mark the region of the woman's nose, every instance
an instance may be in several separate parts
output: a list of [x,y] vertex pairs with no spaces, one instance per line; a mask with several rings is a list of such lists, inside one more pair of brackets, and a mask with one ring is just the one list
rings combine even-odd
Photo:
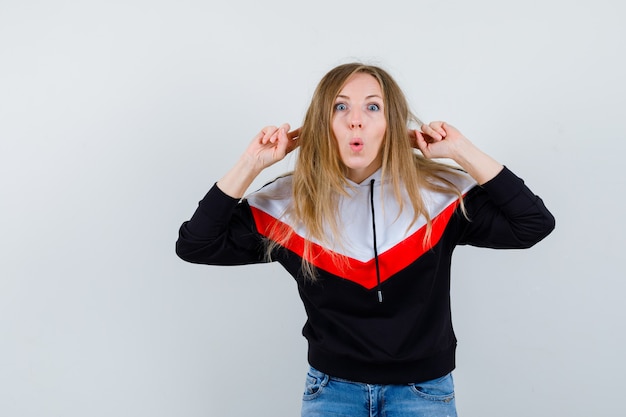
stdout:
[[353,112],[353,114],[351,116],[350,128],[354,129],[357,128],[361,128],[363,127],[362,120],[360,117],[360,114],[357,112]]

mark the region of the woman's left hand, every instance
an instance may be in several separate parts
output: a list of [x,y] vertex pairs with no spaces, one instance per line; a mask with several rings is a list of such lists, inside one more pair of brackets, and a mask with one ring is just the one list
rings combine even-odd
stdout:
[[469,141],[461,133],[458,129],[447,123],[442,121],[437,121],[421,125],[421,130],[415,130],[410,132],[410,136],[414,139],[414,146],[421,151],[426,158],[448,158],[453,159],[458,152],[460,142]]
[[493,158],[481,151],[458,130],[446,122],[437,121],[421,125],[421,130],[415,130],[409,131],[409,136],[413,141],[414,147],[418,148],[426,158],[445,158],[452,159],[474,178],[479,184],[483,184],[497,175],[504,167]]

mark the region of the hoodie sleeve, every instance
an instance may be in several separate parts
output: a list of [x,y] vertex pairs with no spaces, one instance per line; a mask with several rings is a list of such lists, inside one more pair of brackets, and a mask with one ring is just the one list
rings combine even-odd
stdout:
[[495,177],[481,186],[477,186],[470,191],[464,200],[469,219],[461,233],[459,243],[483,247],[507,249],[528,248],[537,243],[551,233],[555,226],[555,220],[544,204],[541,198],[534,194],[524,183],[522,179],[518,177],[506,167]]
[[176,245],[176,254],[182,259],[188,262],[215,265],[239,265],[264,262],[264,246],[262,238],[257,232],[249,207],[245,200],[241,201],[231,197],[221,191],[216,185],[213,186],[202,200],[190,220],[184,222],[179,229],[179,235]]

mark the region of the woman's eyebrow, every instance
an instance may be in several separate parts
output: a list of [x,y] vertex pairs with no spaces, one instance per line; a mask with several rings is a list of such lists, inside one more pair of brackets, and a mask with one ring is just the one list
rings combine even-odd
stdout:
[[[366,100],[373,98],[377,98],[382,99],[382,97],[377,94],[373,94],[365,97]],[[350,99],[350,97],[348,96],[339,94],[337,97],[337,98],[346,99]]]

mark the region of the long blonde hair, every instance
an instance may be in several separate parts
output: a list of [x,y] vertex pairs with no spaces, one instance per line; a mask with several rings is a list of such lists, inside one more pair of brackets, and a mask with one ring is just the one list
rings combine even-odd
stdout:
[[[410,199],[413,216],[411,225],[421,217],[425,218],[427,225],[426,242],[429,238],[432,227],[431,218],[425,206],[420,189],[426,189],[438,192],[456,194],[461,199],[461,192],[448,178],[452,175],[459,175],[456,168],[427,159],[414,151],[408,131],[409,123],[422,124],[409,109],[406,98],[395,80],[384,70],[376,66],[354,63],[348,63],[336,67],[327,73],[318,84],[302,125],[299,137],[300,146],[294,169],[292,185],[293,203],[287,214],[301,224],[308,234],[304,241],[303,274],[311,279],[315,277],[311,239],[321,242],[323,247],[329,247],[331,243],[341,242],[341,228],[337,214],[340,195],[347,196],[346,187],[350,187],[346,175],[346,168],[341,159],[336,139],[332,130],[332,121],[335,100],[345,84],[354,74],[365,73],[375,77],[382,90],[387,127],[381,147],[382,159],[382,182],[389,178],[401,210],[405,209],[402,196],[405,192]],[[291,237],[293,229],[276,226],[269,235],[268,256],[279,245],[286,243]],[[331,252],[338,264],[347,265],[341,255]]]

